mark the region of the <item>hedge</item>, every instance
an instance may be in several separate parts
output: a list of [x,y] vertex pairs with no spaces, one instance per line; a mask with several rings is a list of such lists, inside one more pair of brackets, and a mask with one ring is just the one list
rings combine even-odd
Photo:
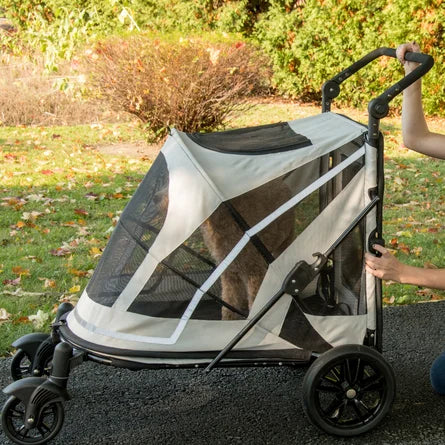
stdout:
[[[55,27],[58,21],[65,24],[68,38],[58,35],[57,44],[70,48],[74,41],[123,32],[136,25],[136,29],[169,32],[215,31],[242,34],[245,39],[256,42],[271,58],[274,69],[273,82],[279,93],[303,100],[319,100],[322,83],[369,51],[381,46],[395,47],[404,41],[416,40],[423,50],[435,58],[435,67],[424,79],[424,109],[429,114],[445,115],[444,68],[445,6],[444,0],[324,0],[86,0],[72,0],[68,11],[63,0],[0,0],[12,20],[30,34],[44,24]],[[337,102],[359,107],[403,75],[402,67],[396,62],[382,58],[349,80]],[[46,35],[52,35],[40,32],[40,41]],[[71,19],[65,20],[69,12]],[[394,102],[400,104],[400,98]]]
[[[303,7],[295,7],[290,11],[278,2],[272,2],[270,9],[258,19],[252,35],[272,58],[275,72],[274,79],[278,89],[289,96],[305,99],[318,99],[322,83],[370,51],[381,46],[395,47],[402,42],[416,40],[424,51],[435,58],[435,68],[424,78],[424,109],[429,114],[445,114],[445,97],[443,85],[445,80],[444,55],[444,42],[445,9],[442,0],[415,0],[408,2],[404,0],[307,0]],[[384,58],[362,70],[345,83],[343,94],[338,98],[340,102],[359,107],[403,75],[403,70],[398,62]],[[400,97],[394,103],[400,103]]]

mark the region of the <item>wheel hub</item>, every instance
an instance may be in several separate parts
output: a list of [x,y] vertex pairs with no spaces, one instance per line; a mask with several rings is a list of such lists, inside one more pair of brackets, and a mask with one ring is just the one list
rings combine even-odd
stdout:
[[347,390],[345,394],[348,399],[354,399],[357,395],[357,393],[355,389],[351,388]]

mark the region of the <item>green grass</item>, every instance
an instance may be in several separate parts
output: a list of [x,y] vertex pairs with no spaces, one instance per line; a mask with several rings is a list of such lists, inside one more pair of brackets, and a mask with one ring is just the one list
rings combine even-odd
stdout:
[[[86,284],[110,235],[113,225],[150,165],[149,159],[101,155],[94,147],[98,145],[143,140],[145,135],[137,125],[130,123],[111,125],[38,128],[34,127],[12,128],[0,127],[0,309],[5,309],[11,316],[5,321],[0,321],[0,356],[10,352],[10,343],[23,334],[37,329],[27,318],[36,314],[39,309],[50,314],[62,300],[76,301]],[[400,117],[386,118],[382,126],[386,144],[384,234],[387,244],[402,261],[421,267],[425,265],[445,266],[443,252],[445,240],[442,229],[444,225],[444,199],[442,179],[445,174],[445,163],[418,155],[405,149],[401,144]],[[319,107],[287,103],[270,102],[257,105],[242,116],[234,119],[230,126],[237,127],[264,124],[309,116],[320,113]],[[445,292],[420,290],[416,287],[387,283],[384,287],[384,301],[388,304],[401,304],[445,298]],[[340,110],[343,114],[366,123],[366,114],[354,110]],[[445,120],[430,120],[432,130],[440,132],[445,126]],[[49,321],[45,322],[43,329],[48,329]]]
[[137,126],[130,124],[117,125],[39,128],[0,128],[0,306],[12,316],[0,325],[0,354],[6,354],[11,340],[23,333],[32,331],[34,327],[26,317],[36,314],[39,309],[49,313],[62,300],[75,301],[86,284],[109,237],[116,219],[149,167],[150,161],[101,155],[93,146],[99,144],[105,144],[144,139]]

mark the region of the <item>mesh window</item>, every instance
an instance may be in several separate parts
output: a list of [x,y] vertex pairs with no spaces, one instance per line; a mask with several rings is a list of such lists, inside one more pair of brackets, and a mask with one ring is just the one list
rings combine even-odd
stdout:
[[[130,307],[128,311],[156,317],[180,318],[198,290],[241,239],[245,232],[271,214],[279,207],[319,178],[324,173],[322,160],[317,159],[264,185],[221,204],[216,210],[195,232],[192,236],[160,263]],[[246,317],[267,271],[268,265],[286,249],[296,237],[319,215],[322,208],[322,194],[330,199],[352,178],[361,166],[360,162],[350,167],[324,190],[315,191],[291,209],[279,217],[251,239],[198,303],[191,318],[207,320],[237,319]],[[131,202],[122,216],[118,234],[122,239],[112,243],[123,248],[133,242],[133,247],[128,249],[128,253],[119,251],[109,254],[107,261],[115,261],[117,274],[106,275],[110,282],[117,276],[125,284],[139,265],[162,225],[164,216],[163,211],[168,183],[168,174],[166,182],[155,177],[150,181],[158,184],[147,195],[151,204],[143,197],[147,206],[140,209],[138,202]],[[350,143],[338,150],[340,161],[358,148],[358,144]],[[345,286],[352,286],[350,275],[344,274],[338,277]],[[111,286],[114,298],[123,286]],[[327,165],[328,169],[333,167],[336,161],[332,155]],[[124,263],[118,268],[122,258]]]
[[320,273],[314,280],[299,296],[300,307],[304,312],[314,315],[326,316],[331,315],[360,315],[366,313],[365,291],[364,248],[364,221],[363,219],[339,245],[330,256],[327,263]]
[[272,124],[220,132],[204,133],[189,133],[188,136],[195,142],[203,147],[216,151],[237,154],[248,154],[252,155],[286,151],[298,149],[311,145],[311,141],[304,136],[296,133],[292,130],[288,123],[275,123]]
[[[327,264],[316,279],[302,293],[300,297],[300,304],[303,311],[315,315],[358,315],[366,312],[364,289],[362,285],[364,270],[363,265],[364,259],[365,223],[363,219],[340,244],[331,255]],[[324,186],[320,187],[319,196],[320,211],[329,204],[349,183],[364,165],[364,157],[360,157]],[[321,161],[321,172],[325,173],[340,163],[362,146],[363,142],[363,136],[346,144]]]
[[[320,189],[320,205],[322,209],[327,205],[343,190],[356,174],[364,165],[364,158],[362,157],[350,165],[339,174]],[[363,145],[363,136],[360,137],[346,144],[334,152],[333,152],[322,159],[321,164],[322,174],[333,168],[345,160],[359,148]]]
[[167,165],[164,157],[161,152],[123,212],[97,267],[88,285],[87,290],[89,297],[98,303],[107,306],[111,306],[126,286],[144,259],[148,250],[153,243],[164,223],[166,216],[168,204],[168,192],[169,178]]
[[[185,242],[175,250],[165,259],[159,265],[128,310],[132,312],[155,317],[174,318],[180,318],[189,304],[196,292],[209,277],[216,267],[215,263],[203,238],[203,228],[200,228]],[[207,304],[201,304],[195,311],[192,318],[211,319],[221,319],[221,305],[210,291],[203,299]]]

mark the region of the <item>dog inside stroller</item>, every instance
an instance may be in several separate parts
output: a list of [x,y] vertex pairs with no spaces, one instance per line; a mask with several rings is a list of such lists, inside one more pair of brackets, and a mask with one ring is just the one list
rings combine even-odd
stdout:
[[381,282],[364,270],[364,253],[382,241],[383,176],[383,138],[379,130],[379,120],[387,115],[391,99],[429,70],[434,62],[429,55],[412,53],[406,57],[421,64],[414,71],[370,102],[368,126],[330,111],[331,102],[340,92],[340,83],[380,56],[396,57],[394,49],[379,48],[364,57],[323,85],[322,114],[294,121],[213,133],[185,133],[174,130],[123,212],[94,273],[75,308],[65,302],[60,306],[50,334],[31,333],[13,342],[17,351],[10,366],[13,382],[3,390],[9,397],[2,411],[2,426],[7,436],[17,444],[43,444],[55,437],[63,425],[63,405],[70,397],[66,388],[70,370],[88,360],[118,367],[145,369],[202,367],[209,371],[216,366],[310,365],[303,381],[303,406],[310,420],[323,430],[334,435],[351,436],[363,433],[379,424],[391,408],[395,393],[394,372],[381,354],[382,342]]

